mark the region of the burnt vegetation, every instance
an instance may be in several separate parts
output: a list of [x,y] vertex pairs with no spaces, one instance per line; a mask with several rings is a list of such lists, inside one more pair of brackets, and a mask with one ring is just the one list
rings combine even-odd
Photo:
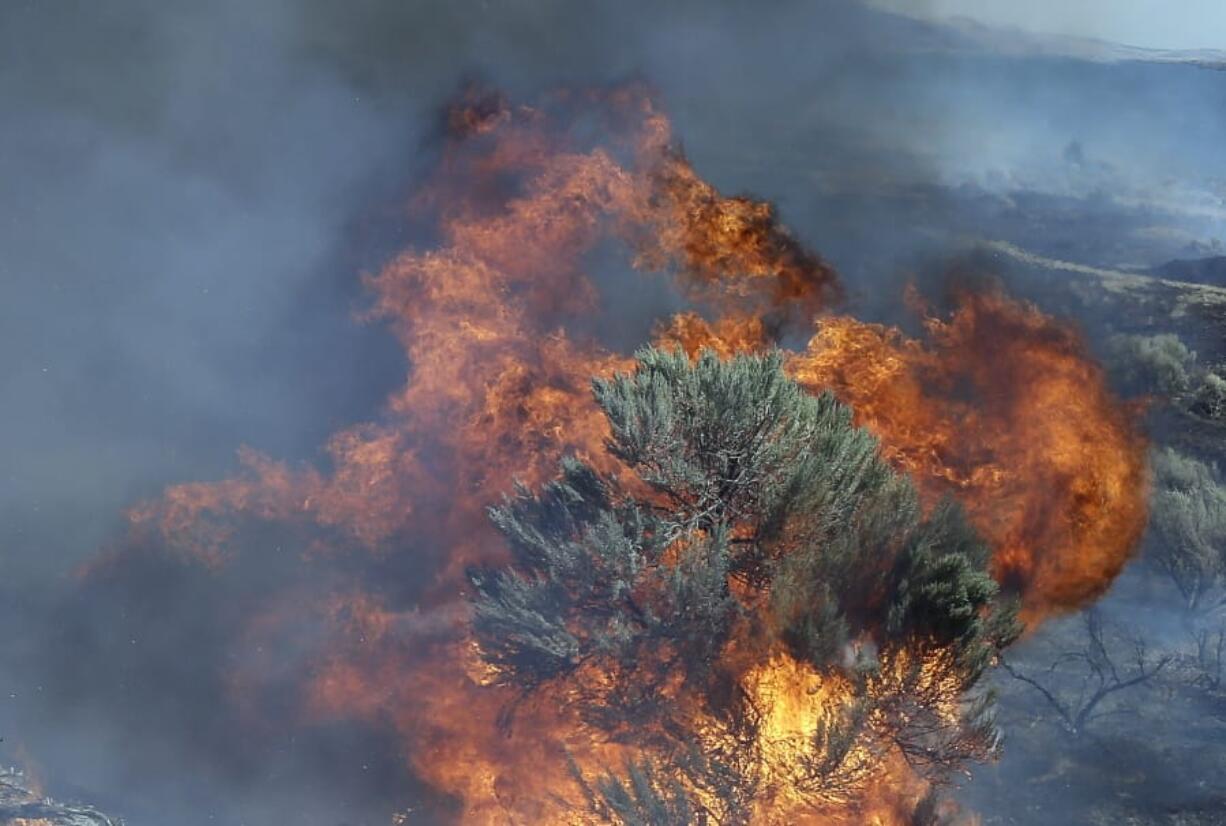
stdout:
[[1172,662],[1172,654],[1154,654],[1144,639],[1124,629],[1105,623],[1099,611],[1091,609],[1083,614],[1081,620],[1084,630],[1083,644],[1056,652],[1046,668],[1028,670],[1016,667],[1002,657],[1001,666],[1008,675],[1036,691],[1065,733],[1075,738],[1088,734],[1094,722],[1108,716],[1135,713],[1135,709],[1128,704],[1128,692],[1148,684]]

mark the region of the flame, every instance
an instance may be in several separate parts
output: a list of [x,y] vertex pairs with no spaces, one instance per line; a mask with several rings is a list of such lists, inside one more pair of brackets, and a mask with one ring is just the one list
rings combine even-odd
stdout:
[[995,578],[1023,598],[1023,618],[1031,620],[1081,607],[1100,596],[1122,570],[1146,525],[1144,441],[1137,430],[1132,412],[1109,394],[1103,372],[1074,330],[995,290],[960,293],[949,318],[927,317],[927,342],[905,339],[898,331],[845,318],[826,319],[805,352],[794,355],[790,371],[808,388],[832,387],[881,438],[888,454],[913,476],[931,498],[952,494],[966,506],[974,523],[993,546]]
[[[662,323],[655,338],[693,352],[705,345],[724,355],[771,346],[780,330],[820,325],[806,349],[789,354],[788,369],[806,388],[833,388],[881,438],[888,457],[913,474],[929,499],[954,494],[997,549],[996,575],[1022,597],[1028,620],[1077,607],[1101,593],[1129,558],[1143,524],[1144,444],[1073,330],[998,292],[964,292],[948,317],[927,316],[925,339],[911,339],[894,329],[827,314],[841,294],[833,269],[789,235],[766,202],[720,194],[675,150],[669,122],[642,86],[556,94],[535,106],[513,106],[497,94],[470,93],[446,114],[449,137],[438,168],[411,203],[411,214],[437,219],[437,244],[405,251],[366,281],[374,296],[369,316],[387,322],[405,350],[412,371],[379,420],[342,430],[326,445],[330,469],[293,468],[245,448],[235,479],[178,485],[129,511],[132,529],[216,570],[233,558],[243,522],[272,522],[298,532],[305,567],[354,547],[376,555],[410,554],[427,584],[407,609],[372,582],[333,597],[323,612],[329,640],[314,659],[303,703],[305,716],[387,720],[402,736],[413,774],[454,801],[460,821],[473,824],[582,822],[580,791],[567,760],[588,774],[619,767],[645,749],[604,739],[581,725],[562,685],[523,700],[490,683],[469,640],[459,574],[468,563],[498,559],[502,552],[483,511],[518,480],[533,486],[551,476],[561,455],[575,452],[609,473],[618,471],[602,450],[607,428],[590,395],[589,379],[630,366],[584,331],[584,319],[601,310],[587,262],[611,244],[627,251],[627,280],[667,271],[697,310]],[[738,677],[744,690],[765,711],[759,750],[771,793],[754,812],[759,823],[902,823],[927,786],[897,751],[852,753],[860,772],[857,793],[820,810],[789,788],[786,770],[816,728],[847,701],[849,687],[777,652],[757,652]],[[875,690],[889,692],[921,653],[893,652]],[[302,599],[271,600],[275,616],[252,620],[274,625],[303,619]],[[930,685],[950,699],[944,713],[957,716],[957,687]],[[260,690],[245,678],[232,681],[236,694]]]

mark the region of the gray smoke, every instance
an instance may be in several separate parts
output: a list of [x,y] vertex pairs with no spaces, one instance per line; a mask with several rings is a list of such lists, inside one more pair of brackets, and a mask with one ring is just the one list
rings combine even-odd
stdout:
[[[149,550],[126,567],[81,580],[73,571],[122,538],[123,509],[172,482],[225,477],[243,443],[290,462],[320,461],[319,446],[339,426],[372,418],[405,374],[402,352],[385,330],[353,321],[364,300],[358,276],[429,233],[405,219],[404,198],[438,153],[439,106],[473,79],[525,100],[549,88],[642,78],[657,88],[697,171],[727,192],[748,191],[777,202],[788,225],[842,270],[857,313],[893,318],[901,282],[964,235],[1003,238],[1045,255],[1105,266],[1149,266],[1218,249],[1226,191],[1226,91],[1221,74],[1184,66],[1096,63],[1056,57],[994,57],[956,33],[838,0],[762,4],[662,2],[307,0],[15,2],[0,6],[0,450],[0,617],[0,761],[33,762],[59,797],[86,799],[138,826],[225,824],[385,824],[394,807],[447,812],[404,775],[400,745],[363,726],[335,724],[301,731],[289,696],[258,731],[233,710],[224,680],[241,617],[275,586],[311,597],[330,583],[302,580],[291,554],[269,554],[212,577]],[[289,646],[276,657],[287,685],[305,664]],[[414,569],[391,565],[386,574],[412,593]],[[646,318],[669,299],[657,296],[624,312]],[[243,539],[275,546],[275,535]]]

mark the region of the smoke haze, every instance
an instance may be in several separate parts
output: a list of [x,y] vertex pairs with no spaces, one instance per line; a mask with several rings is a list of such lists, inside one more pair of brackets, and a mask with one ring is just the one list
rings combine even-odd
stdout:
[[[254,728],[222,674],[249,673],[289,686],[309,665],[305,651],[324,628],[273,629],[254,641],[237,622],[274,588],[288,600],[316,598],[347,575],[345,559],[303,575],[292,552],[259,554],[212,578],[150,548],[120,572],[105,561],[124,535],[124,509],[176,482],[232,476],[242,444],[289,463],[327,464],[320,446],[339,428],[373,418],[411,367],[388,329],[357,320],[372,302],[360,280],[407,246],[434,241],[407,209],[409,195],[443,152],[443,106],[470,82],[489,84],[522,101],[546,91],[640,79],[657,90],[692,165],[723,192],[748,191],[775,202],[787,226],[840,270],[851,306],[870,321],[899,318],[901,286],[965,236],[1000,238],[1045,255],[1103,267],[1146,267],[1220,251],[1226,217],[1226,90],[1219,73],[1187,66],[1087,62],[1068,57],[995,56],[956,32],[837,0],[757,6],[698,2],[533,3],[270,0],[200,4],[130,0],[119,4],[13,2],[0,9],[0,386],[6,428],[0,433],[0,617],[0,762],[19,762],[45,775],[50,793],[88,800],[136,825],[387,824],[390,811],[441,804],[405,776],[401,743],[375,726],[333,722],[300,729],[293,697],[260,711],[267,726]],[[630,348],[678,296],[660,288],[617,300],[597,335]],[[411,595],[427,585],[411,562],[379,562],[391,588]],[[271,530],[239,540],[275,550],[295,540]],[[426,608],[421,625],[441,621]]]

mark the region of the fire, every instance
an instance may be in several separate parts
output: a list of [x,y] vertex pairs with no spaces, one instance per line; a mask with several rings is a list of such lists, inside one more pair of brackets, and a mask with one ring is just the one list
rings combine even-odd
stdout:
[[996,290],[958,294],[954,312],[946,319],[927,317],[927,342],[908,340],[896,331],[843,318],[825,320],[805,352],[794,355],[791,370],[806,387],[832,387],[882,439],[889,453],[933,498],[951,494],[964,503],[976,525],[993,546],[996,579],[1022,596],[1025,617],[1033,619],[1083,606],[1102,594],[1124,567],[1146,523],[1144,443],[1129,411],[1109,394],[1102,371],[1073,330]]
[[[1146,525],[1144,441],[1136,427],[1132,410],[1109,394],[1102,368],[1093,360],[1075,330],[990,286],[977,291],[959,290],[948,318],[925,315],[926,340],[909,339],[897,329],[841,316],[823,316],[805,351],[791,354],[787,368],[796,379],[815,392],[829,387],[854,408],[858,421],[878,434],[889,458],[912,475],[932,502],[951,494],[963,504],[995,550],[996,579],[1023,597],[1024,616],[1031,620],[1081,607],[1101,595],[1121,571]],[[765,347],[764,329],[753,319],[723,318],[711,324],[693,315],[682,315],[660,332],[660,339],[693,353],[706,346],[722,354]]]
[[[374,297],[369,316],[387,323],[403,346],[412,369],[378,421],[343,429],[326,445],[330,469],[294,468],[244,449],[237,479],[172,486],[160,499],[131,509],[132,530],[217,569],[234,556],[238,526],[250,521],[283,524],[301,536],[304,567],[354,547],[376,555],[411,554],[426,583],[410,607],[383,596],[377,582],[351,584],[324,611],[329,643],[317,654],[302,700],[306,717],[361,717],[389,721],[402,736],[413,773],[454,802],[460,821],[475,824],[582,822],[581,791],[570,765],[591,777],[651,753],[633,743],[603,741],[578,722],[564,690],[525,701],[488,682],[472,649],[460,596],[463,566],[502,553],[483,511],[518,481],[534,486],[551,476],[561,455],[575,452],[605,471],[617,472],[602,450],[606,426],[591,397],[589,379],[628,367],[629,359],[600,345],[583,321],[601,310],[588,262],[611,245],[626,251],[627,280],[667,271],[697,310],[662,323],[656,338],[693,352],[705,345],[724,355],[771,346],[780,330],[819,326],[805,350],[789,354],[788,369],[808,388],[832,387],[881,438],[890,459],[913,474],[927,497],[957,496],[996,549],[998,579],[1021,596],[1028,620],[1076,607],[1101,594],[1126,561],[1144,524],[1144,445],[1073,330],[996,291],[963,292],[949,316],[928,315],[924,340],[827,312],[841,295],[835,272],[783,228],[769,203],[723,195],[699,176],[675,147],[668,121],[644,88],[629,86],[610,91],[555,94],[536,106],[513,106],[497,95],[470,94],[446,115],[449,138],[438,168],[411,204],[414,215],[437,218],[437,245],[405,251],[367,281]],[[763,768],[775,793],[754,812],[759,823],[901,823],[927,786],[898,751],[852,753],[859,770],[857,789],[820,811],[804,806],[781,769],[846,701],[846,687],[777,653],[760,654],[741,672],[741,687],[764,711]],[[958,715],[956,687],[940,685],[919,652],[893,652],[875,690],[889,693],[908,680],[949,699],[945,714]],[[286,599],[277,622],[294,622],[294,600]],[[242,692],[260,690],[238,679]]]

